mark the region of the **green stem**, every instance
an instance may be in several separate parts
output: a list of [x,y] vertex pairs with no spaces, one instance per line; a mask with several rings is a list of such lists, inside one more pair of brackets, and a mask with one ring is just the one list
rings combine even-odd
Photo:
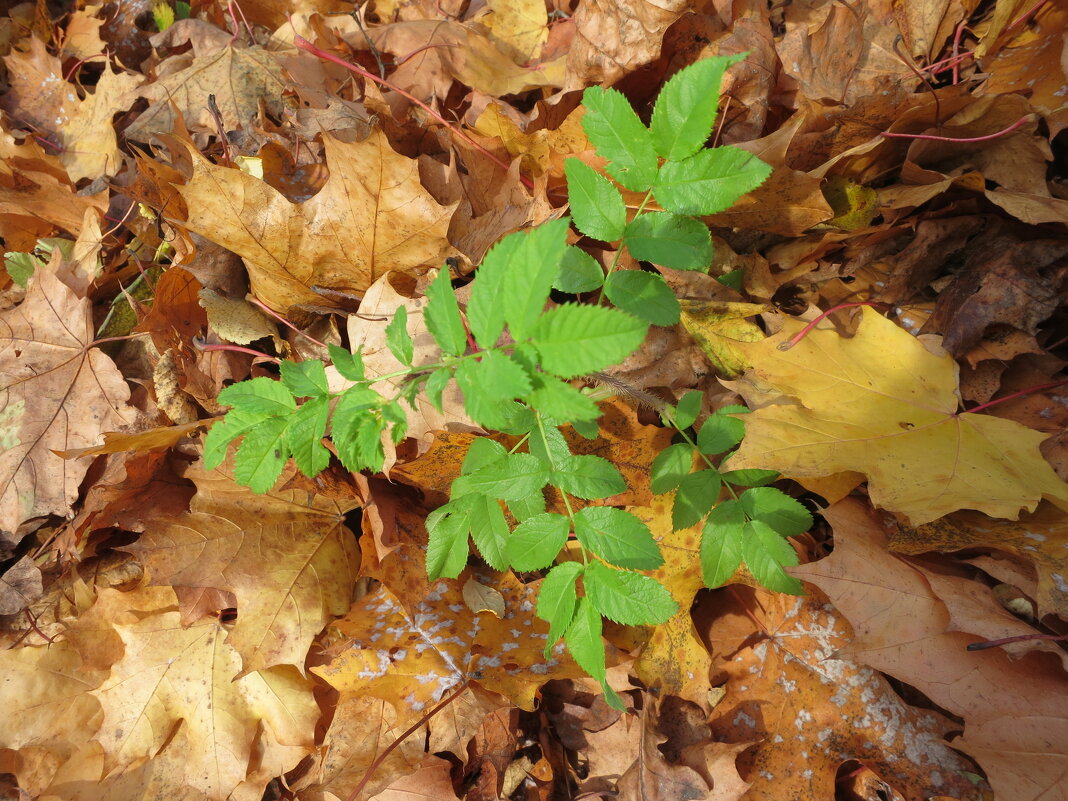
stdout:
[[[614,272],[620,260],[623,248],[622,242],[616,251],[612,261],[605,276],[605,281]],[[646,206],[652,198],[653,190],[650,188],[636,210],[634,220],[643,213]],[[603,298],[604,291],[603,284],[597,298],[596,305],[600,304]]]

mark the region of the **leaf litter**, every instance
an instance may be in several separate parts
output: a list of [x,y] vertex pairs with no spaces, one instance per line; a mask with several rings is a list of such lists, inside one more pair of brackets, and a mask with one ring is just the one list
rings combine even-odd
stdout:
[[[4,17],[0,224],[6,259],[0,278],[0,691],[7,707],[0,763],[19,794],[59,798],[571,798],[603,792],[626,798],[754,799],[855,797],[1044,799],[1065,797],[1066,484],[1064,360],[1068,183],[1057,155],[1067,123],[1062,4],[716,3],[412,2],[341,9],[326,0],[283,15],[271,3],[201,4],[169,25],[141,0],[121,0],[114,15],[80,1],[64,19],[25,3]],[[578,94],[593,85],[616,86],[645,114],[665,79],[705,56],[745,53],[726,73],[714,136],[771,164],[769,181],[728,211],[708,218],[715,240],[711,277],[662,270],[685,308],[684,325],[656,330],[614,379],[672,400],[701,389],[703,416],[745,400],[752,409],[734,468],[776,468],[819,515],[811,531],[793,537],[805,599],[761,591],[743,566],[717,591],[702,589],[696,531],[671,526],[673,496],[648,492],[650,465],[671,440],[647,409],[613,401],[600,440],[571,443],[618,466],[628,487],[598,504],[629,508],[652,529],[667,559],[656,572],[680,610],[656,628],[606,626],[610,683],[627,704],[620,715],[567,656],[544,657],[546,626],[534,613],[539,576],[498,574],[474,566],[458,581],[426,579],[424,518],[441,503],[477,431],[457,396],[409,413],[408,440],[382,443],[392,484],[332,469],[310,481],[290,470],[266,497],[235,484],[231,462],[207,472],[194,431],[230,382],[271,374],[271,360],[357,344],[379,374],[396,369],[386,324],[404,306],[418,345],[432,268],[468,274],[501,236],[564,214],[566,156],[602,169],[582,128]],[[245,335],[195,304],[202,288],[273,321]],[[129,309],[145,338],[105,343],[99,327],[113,304]],[[833,305],[871,301],[881,310],[838,311],[786,350],[776,348]],[[144,272],[156,300],[142,301],[126,290]],[[172,265],[159,280],[144,270],[149,261]]]

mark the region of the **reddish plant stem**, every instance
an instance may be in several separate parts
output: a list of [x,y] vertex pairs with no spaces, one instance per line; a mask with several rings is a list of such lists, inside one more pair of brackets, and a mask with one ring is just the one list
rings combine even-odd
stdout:
[[[299,34],[294,35],[294,45],[322,59],[330,61],[363,77],[396,92],[425,111],[442,124],[456,136],[483,154],[506,173],[510,166],[500,159],[484,147],[476,142],[429,105],[418,98],[393,84],[389,81],[373,74],[354,63],[348,62],[338,56],[318,48]],[[534,190],[534,185],[532,181],[520,175],[520,181],[529,189]]]
[[978,651],[1014,643],[1035,640],[1058,641],[1068,641],[1068,635],[1043,634],[1035,633],[1033,634],[1020,635],[987,641],[972,643],[967,646],[967,651]]
[[276,319],[284,325],[303,337],[325,349],[329,347],[327,345],[298,328],[287,319],[274,311],[261,301],[254,297],[250,297],[250,302],[272,317]]
[[959,68],[961,59],[958,58],[961,37],[965,28],[966,21],[962,20],[957,27],[954,37],[953,44],[953,57],[955,60],[952,67],[952,84],[957,85],[959,81]]
[[800,331],[795,336],[778,346],[778,350],[789,350],[797,344],[821,321],[834,312],[845,308],[865,306],[889,308],[890,304],[872,301],[864,301],[860,302],[852,302],[839,304],[824,312],[811,321]]
[[279,364],[281,360],[250,348],[231,344],[202,344],[194,340],[195,347],[202,351],[228,351],[248,354],[261,359]]
[[1031,113],[1025,115],[1013,124],[1002,130],[985,136],[966,138],[957,138],[933,135],[897,133],[893,132],[881,132],[881,136],[887,138],[899,138],[964,143],[972,143],[992,140],[1008,134],[1020,128],[1032,119]]
[[1009,24],[1001,33],[1002,36],[1012,31],[1021,25],[1029,18],[1037,12],[1048,0],[1037,0],[1037,2],[1026,11]]
[[962,413],[975,413],[986,409],[1003,402],[1044,390],[1068,384],[1068,379],[1057,381],[1032,387],[1016,392],[1004,397],[992,400],[971,409],[966,410]]
[[400,744],[421,727],[435,715],[462,694],[469,684],[471,679],[465,679],[461,684],[427,713],[392,742],[369,766],[359,782],[346,800],[353,801],[366,786],[376,771],[388,757]]

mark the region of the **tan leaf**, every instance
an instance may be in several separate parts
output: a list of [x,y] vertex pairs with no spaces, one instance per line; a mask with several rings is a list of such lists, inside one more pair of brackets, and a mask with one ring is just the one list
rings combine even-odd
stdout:
[[7,568],[0,578],[0,615],[14,615],[26,608],[42,595],[42,584],[41,571],[28,556],[24,556]]
[[[713,711],[711,721],[713,740],[737,743],[760,741],[750,756],[748,777],[752,784],[746,799],[776,801],[785,797],[815,801],[833,797],[837,770],[843,761],[854,758],[871,767],[910,801],[920,801],[938,793],[978,801],[981,792],[963,775],[971,766],[942,741],[957,724],[935,713],[909,707],[896,695],[885,678],[841,652],[850,645],[850,627],[818,598],[802,598],[736,587],[729,595],[721,594],[716,608],[720,615],[708,634],[728,678],[725,697]],[[757,617],[768,636],[753,637],[749,614]],[[739,619],[745,628],[735,630]]]
[[199,487],[184,517],[151,519],[139,541],[127,547],[135,552],[151,574],[154,583],[229,590],[237,596],[238,618],[226,642],[242,656],[242,675],[276,665],[295,665],[301,672],[312,640],[331,618],[348,610],[360,556],[354,537],[344,524],[345,506],[298,490],[278,489],[266,495],[255,495],[226,476],[221,469],[208,473],[195,469],[188,474]]
[[120,373],[104,352],[90,346],[94,335],[90,301],[78,297],[51,273],[41,269],[34,274],[22,305],[0,315],[0,504],[0,529],[14,532],[24,519],[49,514],[68,515],[90,460],[65,461],[51,452],[95,445],[102,433],[133,422],[134,412],[127,404],[130,392]]
[[253,292],[267,305],[282,312],[297,303],[322,303],[322,298],[310,290],[312,284],[360,294],[389,269],[411,274],[439,265],[453,252],[445,236],[454,205],[440,206],[419,183],[418,163],[392,150],[383,132],[375,129],[366,140],[349,144],[324,135],[324,144],[330,177],[320,192],[302,204],[294,204],[269,185],[243,171],[211,164],[186,140],[182,140],[193,162],[193,174],[186,183],[177,187],[190,211],[184,226],[241,255],[248,266]]
[[[188,628],[181,628],[176,598],[170,588],[151,588],[126,594],[129,612],[114,625],[126,648],[123,658],[112,667],[111,675],[94,693],[104,708],[105,719],[98,738],[107,753],[109,764],[126,766],[140,757],[153,756],[166,742],[179,720],[185,740],[183,769],[185,783],[203,792],[211,801],[222,801],[244,780],[260,726],[267,726],[280,743],[312,749],[314,726],[319,714],[309,684],[291,667],[278,667],[236,678],[241,668],[239,654],[224,642],[226,632],[216,619],[205,619]],[[294,767],[295,762],[271,765],[272,776]]]
[[1068,682],[1059,664],[1042,654],[1031,654],[1017,661],[995,648],[971,653],[965,647],[978,639],[974,634],[952,630],[950,613],[922,572],[886,551],[883,532],[861,503],[846,500],[823,513],[834,528],[835,548],[831,556],[791,571],[822,589],[855,629],[857,637],[849,647],[850,657],[917,688],[939,706],[964,719],[964,737],[953,744],[976,758],[989,779],[997,797],[1029,801],[1056,796],[1063,784],[1063,768],[1068,752]]

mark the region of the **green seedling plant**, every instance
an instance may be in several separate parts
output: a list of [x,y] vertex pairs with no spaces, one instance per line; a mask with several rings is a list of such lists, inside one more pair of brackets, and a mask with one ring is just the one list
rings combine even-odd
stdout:
[[[737,57],[704,60],[677,73],[660,91],[648,129],[620,93],[593,87],[585,92],[583,126],[610,174],[623,189],[645,193],[629,223],[623,196],[615,183],[575,158],[566,163],[572,215],[502,239],[486,255],[476,274],[465,310],[460,309],[446,269],[429,283],[423,320],[441,352],[436,363],[415,365],[406,309],[400,306],[386,330],[387,347],[404,368],[386,375],[367,377],[361,353],[330,346],[334,368],[351,386],[331,392],[323,361],[281,362],[279,381],[262,376],[224,388],[217,401],[232,408],[205,438],[205,462],[210,469],[222,463],[233,440],[241,439],[234,461],[235,479],[259,493],[271,490],[290,457],[311,478],[326,468],[332,455],[323,440],[328,436],[341,463],[349,470],[379,472],[384,463],[383,437],[398,443],[407,435],[404,406],[423,396],[441,410],[443,391],[453,381],[462,391],[466,414],[486,429],[511,435],[511,448],[487,436],[472,441],[446,503],[428,515],[426,569],[430,578],[457,577],[469,562],[470,542],[493,569],[543,574],[536,613],[550,625],[545,652],[548,659],[561,639],[579,665],[602,684],[608,703],[622,710],[622,701],[607,683],[603,618],[625,625],[657,625],[680,611],[667,589],[647,574],[665,562],[648,525],[627,510],[587,503],[616,496],[628,488],[617,467],[602,457],[574,453],[564,431],[596,438],[601,412],[590,389],[579,389],[570,382],[617,365],[640,347],[651,324],[668,325],[678,322],[678,302],[661,275],[653,270],[614,270],[623,247],[637,260],[676,269],[708,271],[712,254],[708,229],[696,216],[723,211],[765,179],[770,169],[752,155],[732,147],[704,148],[714,123],[721,74]],[[674,492],[673,525],[679,529],[704,522],[701,555],[706,584],[719,587],[743,562],[758,581],[782,592],[800,592],[800,584],[782,569],[798,561],[786,538],[807,529],[812,519],[799,503],[767,485],[778,476],[767,471],[728,471],[714,457],[735,448],[744,436],[743,406],[720,409],[694,429],[702,404],[701,392],[692,392],[661,412],[664,423],[677,429],[679,441],[657,456],[650,474],[654,493]],[[585,236],[618,246],[607,273],[587,252],[566,242],[571,223]],[[600,291],[613,304],[568,302],[549,306],[551,290],[573,294]],[[653,198],[665,211],[646,210]],[[550,509],[546,492],[551,486],[555,502]]]

